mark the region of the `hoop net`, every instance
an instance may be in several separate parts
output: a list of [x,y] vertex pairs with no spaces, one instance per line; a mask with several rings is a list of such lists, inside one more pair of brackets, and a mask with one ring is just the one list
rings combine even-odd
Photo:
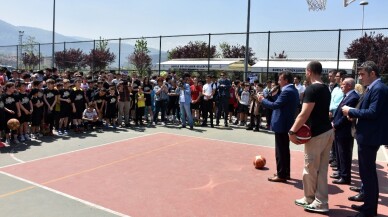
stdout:
[[310,10],[316,11],[325,10],[326,6],[326,1],[328,0],[306,0],[308,4],[309,11],[312,11]]

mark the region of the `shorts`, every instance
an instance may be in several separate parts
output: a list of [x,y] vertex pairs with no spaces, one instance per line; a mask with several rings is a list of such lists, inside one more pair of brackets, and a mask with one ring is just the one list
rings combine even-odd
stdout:
[[65,118],[69,117],[72,112],[72,107],[69,103],[63,104],[65,103],[61,104],[59,115],[60,118]]
[[41,108],[37,109],[36,107],[32,113],[31,118],[31,126],[40,126],[41,123],[43,118],[43,109]]
[[239,104],[239,106],[238,110],[240,113],[247,114],[249,113],[249,109],[248,105],[245,105]]
[[31,120],[31,115],[30,114],[26,115],[28,114],[23,114],[23,111],[22,114],[19,118],[19,122],[22,124],[23,123],[30,122]]
[[199,110],[199,107],[200,103],[198,102],[196,103],[192,104],[194,103],[190,103],[190,108],[193,110]]

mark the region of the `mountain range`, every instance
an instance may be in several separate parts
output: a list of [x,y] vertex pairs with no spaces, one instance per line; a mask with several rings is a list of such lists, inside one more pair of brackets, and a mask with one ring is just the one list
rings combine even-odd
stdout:
[[[17,51],[16,46],[19,42],[19,31],[24,31],[22,39],[26,40],[28,36],[33,37],[37,43],[41,43],[40,50],[42,56],[51,56],[52,50],[52,31],[48,31],[43,29],[25,26],[15,26],[0,19],[0,55],[16,55]],[[75,36],[67,36],[57,33],[56,32],[55,37],[56,44],[55,47],[55,51],[60,51],[71,48],[80,48],[84,53],[88,53],[94,46],[93,39],[82,38]],[[134,45],[125,43],[121,43],[121,54],[120,58],[121,66],[124,67],[128,66],[128,57],[134,50]],[[159,62],[159,49],[149,47],[150,52],[149,54],[152,59],[152,63],[155,64]],[[110,51],[116,54],[117,59],[119,55],[119,45],[118,40],[114,41],[110,41],[108,45]],[[161,60],[163,61],[167,60],[167,52],[162,51]],[[81,43],[68,43],[71,42],[76,42],[78,41],[84,41]]]

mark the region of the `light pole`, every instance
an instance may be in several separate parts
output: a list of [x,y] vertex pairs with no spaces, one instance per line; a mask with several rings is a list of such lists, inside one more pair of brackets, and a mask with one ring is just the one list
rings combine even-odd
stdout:
[[[20,58],[21,60],[22,58],[23,50],[22,52],[23,44],[23,39],[24,31],[19,31],[19,41],[20,51],[18,55],[19,55],[18,59]],[[19,62],[17,67],[18,69],[19,67]]]
[[244,68],[244,73],[243,78],[245,83],[246,76],[248,71],[249,53],[249,41],[250,23],[250,0],[248,0],[248,4],[247,21],[247,25],[246,42],[245,51]]
[[55,0],[53,0],[53,24],[52,39],[52,68],[54,68],[54,63],[55,47],[55,7],[56,3],[55,5]]
[[369,4],[368,1],[361,1],[360,4],[361,5],[363,10],[362,15],[362,38],[364,35],[363,36],[364,27],[364,10],[365,6]]

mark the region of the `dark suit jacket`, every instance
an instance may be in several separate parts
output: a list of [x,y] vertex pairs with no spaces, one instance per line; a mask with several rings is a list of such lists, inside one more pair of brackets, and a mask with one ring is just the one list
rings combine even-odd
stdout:
[[285,133],[289,131],[293,124],[295,120],[295,115],[297,107],[299,104],[299,94],[297,89],[292,85],[287,87],[282,91],[274,103],[266,99],[262,100],[262,105],[267,108],[274,110],[272,114],[271,123],[271,128],[274,132],[279,133]]
[[343,115],[342,110],[341,112],[342,106],[346,105],[352,107],[356,107],[360,97],[359,96],[355,91],[353,91],[341,102],[336,111],[334,116],[333,123],[335,130],[335,138],[350,138],[352,137],[351,130],[352,123],[347,117]]
[[383,144],[388,144],[388,111],[388,89],[386,85],[380,81],[377,81],[364,96],[359,109],[350,109],[348,115],[352,118],[358,118],[358,121],[356,125],[356,139],[358,144],[361,145],[379,146]]

